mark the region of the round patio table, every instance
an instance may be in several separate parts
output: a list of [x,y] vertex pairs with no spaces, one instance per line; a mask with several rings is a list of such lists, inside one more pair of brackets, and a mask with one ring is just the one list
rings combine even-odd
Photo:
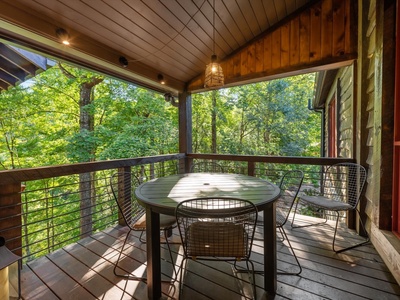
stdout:
[[186,173],[157,178],[139,185],[134,192],[140,204],[146,208],[147,267],[148,299],[161,299],[161,279],[159,214],[174,215],[177,204],[182,201],[189,199],[201,197],[233,197],[248,200],[254,203],[258,210],[264,212],[264,289],[270,295],[275,295],[277,284],[276,239],[275,212],[275,201],[280,193],[279,187],[265,180],[256,177],[239,174],[221,173]]

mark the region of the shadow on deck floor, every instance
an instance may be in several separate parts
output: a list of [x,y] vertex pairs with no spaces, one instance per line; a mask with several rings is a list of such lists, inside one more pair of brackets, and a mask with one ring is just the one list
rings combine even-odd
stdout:
[[[303,268],[300,276],[278,275],[277,293],[274,299],[378,299],[400,299],[400,288],[380,257],[372,245],[367,245],[336,255],[331,249],[332,225],[293,229],[287,224],[286,231]],[[58,250],[50,254],[30,262],[24,266],[22,273],[22,294],[24,299],[75,299],[79,300],[98,299],[112,300],[117,299],[147,299],[147,288],[145,282],[126,280],[114,276],[112,270],[127,231],[125,227],[116,226]],[[252,293],[247,274],[235,274],[229,263],[219,263],[189,262],[188,269],[184,277],[184,286],[181,299],[199,300],[206,299],[224,300],[229,299],[252,299]],[[146,244],[141,244],[134,232],[124,252],[128,255],[122,260],[122,267],[128,272],[139,276],[146,274]],[[278,271],[290,270],[296,267],[295,262],[288,249],[285,242],[278,242]],[[255,241],[252,256],[258,270],[262,268],[263,247],[261,241]],[[163,292],[166,299],[178,299],[178,283],[163,283]],[[338,239],[343,245],[361,239],[352,230],[344,229]],[[171,261],[163,261],[162,267],[163,279],[170,280],[173,274]],[[180,265],[182,249],[179,244],[172,245],[176,269]],[[257,299],[266,299],[262,287],[262,275],[256,275],[257,291]],[[304,222],[314,221],[313,218],[302,216],[298,219]],[[168,257],[167,248],[161,250],[163,259]],[[177,232],[174,232],[174,239],[178,239]],[[262,232],[256,233],[262,238]]]

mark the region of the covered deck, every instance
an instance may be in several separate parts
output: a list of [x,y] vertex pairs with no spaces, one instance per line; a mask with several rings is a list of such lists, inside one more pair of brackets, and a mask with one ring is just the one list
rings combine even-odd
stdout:
[[[330,247],[333,225],[291,229],[291,225],[287,222],[286,230],[302,266],[303,271],[300,276],[278,275],[278,284],[277,293],[274,299],[400,299],[400,288],[380,257],[372,245],[363,246],[340,254],[335,254]],[[22,295],[24,299],[147,299],[147,288],[145,283],[131,280],[125,280],[114,276],[112,269],[117,258],[127,231],[124,226],[114,226],[27,263],[22,270]],[[189,262],[189,271],[184,277],[184,287],[181,299],[247,299],[252,297],[251,287],[246,274],[235,274],[228,263]],[[137,232],[132,232],[123,265],[126,271],[137,275],[146,273],[146,245],[139,241]],[[278,271],[289,270],[296,267],[295,262],[285,242],[278,242]],[[163,296],[167,299],[178,299],[178,281],[163,284]],[[343,246],[361,238],[355,232],[343,227],[339,238]],[[256,268],[261,269],[263,250],[262,241],[255,241],[252,258],[256,263]],[[162,270],[164,280],[172,280],[172,265],[170,261],[163,261]],[[176,242],[172,247],[177,270],[180,264],[182,247]],[[261,275],[257,275],[257,299],[267,299],[263,292]],[[300,216],[299,222],[317,221],[313,217]],[[174,232],[173,241],[179,242],[178,233]],[[162,255],[167,258],[167,248],[162,248]],[[257,231],[258,237],[262,237],[262,232]]]
[[[381,123],[376,121],[372,127],[368,114],[381,108],[366,104],[367,99],[379,103],[382,86],[377,84],[377,97],[363,97],[363,91],[369,91],[367,77],[372,83],[389,82],[386,77],[376,79],[370,74],[382,68],[381,52],[383,18],[390,20],[391,9],[385,10],[385,14],[376,13],[375,6],[381,11],[394,1],[385,1],[385,7],[378,1],[338,1],[327,0],[299,1],[265,1],[265,10],[254,8],[245,0],[242,5],[226,5],[227,12],[217,16],[217,24],[211,21],[213,10],[209,1],[203,1],[200,7],[193,1],[154,1],[148,4],[141,0],[139,9],[144,18],[120,17],[128,12],[137,17],[136,8],[129,7],[127,11],[123,1],[118,1],[118,9],[102,1],[100,7],[92,7],[85,1],[42,1],[4,0],[0,5],[0,41],[37,51],[177,98],[180,118],[179,160],[188,161],[200,157],[191,154],[191,94],[204,91],[204,67],[210,60],[212,44],[216,44],[219,57],[225,73],[225,87],[233,86],[308,72],[326,70],[350,65],[359,58],[358,49],[370,49],[368,55],[362,54],[358,63],[360,81],[354,89],[361,92],[354,99],[354,117],[361,111],[363,122],[352,135],[356,149],[347,158],[371,165],[371,187],[380,187],[382,181],[392,181],[391,171],[371,163],[383,158],[390,164],[385,151],[370,147],[373,143],[368,139],[375,136],[380,141],[380,136],[368,133],[370,128],[381,128]],[[123,240],[124,228],[116,226],[117,218],[107,202],[94,204],[87,213],[93,216],[93,227],[87,230],[74,224],[57,232],[57,214],[40,221],[46,224],[44,237],[37,232],[29,232],[28,225],[39,221],[27,218],[32,213],[70,206],[72,212],[79,212],[79,202],[73,196],[79,194],[78,182],[59,194],[39,198],[42,191],[30,190],[29,181],[43,181],[43,195],[48,189],[46,179],[68,176],[76,178],[81,173],[104,171],[99,177],[107,172],[151,162],[151,157],[122,160],[7,171],[0,176],[0,230],[7,240],[7,246],[25,259],[22,284],[24,299],[145,299],[147,294],[146,283],[116,279],[111,270]],[[339,255],[332,252],[328,238],[329,226],[303,229],[287,230],[304,269],[301,276],[279,276],[276,298],[297,299],[399,299],[400,288],[371,244]],[[186,278],[184,298],[205,299],[241,298],[241,288],[248,289],[246,282],[234,279],[230,267],[215,272],[208,266],[194,263],[193,270]],[[131,243],[133,252],[127,262],[127,271],[145,272],[145,246],[132,238]],[[370,189],[369,196],[379,202],[370,204],[383,220],[391,220],[391,197]],[[376,248],[386,248],[389,242],[383,242],[384,232],[392,229],[390,224],[373,224],[378,217],[370,210],[371,230]],[[237,172],[260,176],[257,157],[240,157],[241,165],[232,167]],[[293,266],[284,246],[278,252],[278,268],[283,269]],[[394,274],[398,274],[395,252],[381,250]],[[271,162],[261,158],[263,164],[299,164],[299,158],[273,158]],[[69,48],[61,44],[57,29],[66,29],[72,40]],[[239,41],[232,37],[226,46],[225,36],[241,37],[239,27],[231,24],[238,22],[250,28]],[[163,292],[166,297],[177,298],[177,288],[165,283]],[[6,90],[15,83],[6,78],[1,78],[0,90]],[[365,16],[361,20],[371,17],[371,25],[365,24],[357,29],[357,17]],[[367,46],[363,30],[367,32],[378,50]],[[328,165],[336,160],[313,159],[311,164]],[[263,249],[256,245],[254,259],[261,262]],[[165,277],[170,276],[171,263],[164,263]],[[78,236],[93,230],[98,232],[83,239]],[[103,216],[109,209],[113,218],[111,223]],[[189,171],[185,161],[178,172]],[[21,198],[21,184],[27,185],[27,190]],[[151,165],[148,172],[153,176],[165,176],[165,173],[155,175]],[[258,298],[264,297],[260,279]],[[51,203],[48,199],[59,199],[61,204]],[[354,226],[355,220],[349,215],[348,223]],[[358,238],[357,234],[347,230],[351,238]],[[268,17],[271,6],[276,16]],[[174,248],[177,257],[180,249],[178,243]],[[155,12],[162,17],[153,22]],[[164,85],[159,81],[160,75],[167,81]],[[101,195],[101,188],[91,198]],[[222,1],[215,7],[220,12]],[[393,64],[390,55],[387,64]],[[211,37],[216,30],[216,39]],[[382,118],[385,129],[386,118]],[[261,13],[261,19],[254,14]]]

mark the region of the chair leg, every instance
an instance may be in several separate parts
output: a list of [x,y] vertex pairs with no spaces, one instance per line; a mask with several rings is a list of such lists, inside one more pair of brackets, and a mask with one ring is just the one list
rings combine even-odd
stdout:
[[129,274],[121,274],[117,273],[117,267],[123,252],[123,250],[131,232],[131,230],[129,230],[126,236],[123,244],[121,249],[117,260],[114,266],[113,271],[115,275],[116,276],[124,278],[129,280],[133,280],[146,281],[146,278],[133,276]]
[[324,222],[320,222],[311,224],[296,226],[294,225],[295,217],[297,210],[298,203],[301,201],[297,201],[296,204],[293,215],[291,225],[292,228],[301,228],[313,226],[325,225],[326,224],[328,220],[326,215],[324,211],[325,218],[325,220]]
[[302,268],[297,257],[293,248],[291,244],[283,227],[279,227],[279,228],[281,232],[284,237],[284,241],[286,239],[294,257],[299,268],[299,271],[297,272],[277,272],[277,274],[282,275],[298,275],[302,272]]
[[143,239],[143,235],[145,231],[143,230],[142,230],[139,237],[139,241],[142,243],[146,243],[146,241],[147,240]]
[[335,245],[337,230],[339,219],[339,212],[336,212],[337,214],[336,224],[335,229],[334,236],[332,244],[332,248],[335,253],[339,253],[355,248],[369,243],[370,242],[370,238],[368,232],[367,232],[365,227],[361,218],[360,212],[356,208],[357,213],[358,213],[361,225],[362,228],[367,237],[368,238],[364,241],[360,243],[338,250],[335,250]]
[[[238,262],[236,261],[235,261],[233,266],[236,272],[239,273],[248,273],[251,279],[250,280],[252,281],[253,293],[254,298],[252,299],[257,299],[256,294],[256,287],[255,274],[264,274],[264,272],[262,271],[256,271],[254,265],[254,263],[250,260],[246,260],[246,266],[247,270],[241,269],[238,268],[236,264]],[[250,270],[249,264],[251,265],[251,269]]]
[[178,293],[180,299],[181,297],[182,290],[182,286],[183,274],[184,270],[186,270],[187,258],[185,257],[183,257],[180,267],[180,274],[179,281],[179,285],[178,289],[179,287]]
[[168,239],[169,234],[172,229],[170,228],[164,230],[164,235],[168,249],[169,254],[171,261],[172,266],[173,268],[174,278],[172,282],[175,282],[177,279],[178,274],[177,273],[174,262],[170,245]]

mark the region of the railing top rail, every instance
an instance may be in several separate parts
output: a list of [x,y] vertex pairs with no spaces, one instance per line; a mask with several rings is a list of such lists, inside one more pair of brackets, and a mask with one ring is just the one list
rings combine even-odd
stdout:
[[352,158],[339,158],[317,157],[297,157],[275,156],[235,155],[217,154],[208,154],[188,153],[187,156],[188,158],[197,159],[202,159],[225,160],[236,161],[259,162],[273,163],[296,164],[302,164],[325,165],[330,165],[343,162],[356,162],[356,160]]
[[0,171],[0,185],[15,184],[27,181],[76,174],[105,170],[109,169],[126,167],[160,162],[170,160],[187,158],[196,159],[228,160],[235,161],[258,162],[274,163],[297,164],[329,165],[341,162],[355,162],[355,159],[349,158],[296,157],[270,156],[237,155],[221,154],[212,154],[184,153],[178,153],[174,154],[162,155],[115,160],[81,163],[62,165],[10,170]]
[[80,163],[65,165],[52,166],[10,170],[0,171],[0,185],[19,183],[26,181],[49,178],[68,175],[84,173],[109,169],[131,166],[153,163],[176,159],[186,158],[184,153],[178,153],[176,154],[162,155],[115,160]]

